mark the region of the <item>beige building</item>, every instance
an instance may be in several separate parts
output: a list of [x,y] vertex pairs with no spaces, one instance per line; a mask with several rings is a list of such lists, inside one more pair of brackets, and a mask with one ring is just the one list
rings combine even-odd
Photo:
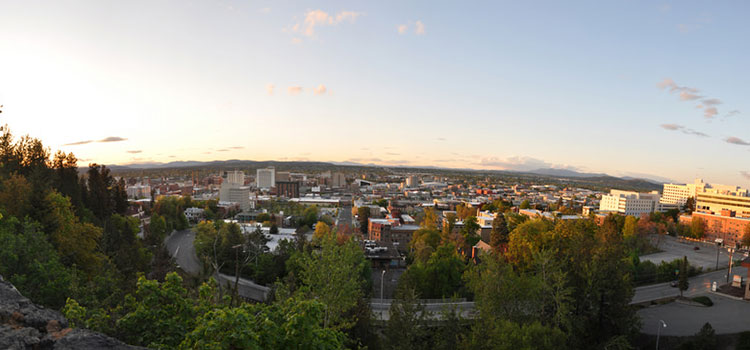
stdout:
[[696,179],[693,184],[664,184],[662,196],[661,203],[678,205],[680,207],[684,206],[689,197],[696,198],[697,193],[704,191],[708,185],[701,179]]
[[250,190],[248,186],[244,186],[244,173],[241,171],[233,171],[229,172],[226,172],[220,188],[219,197],[219,202],[230,203],[237,203],[242,210],[247,210],[251,209],[252,205],[249,198],[250,194]]
[[658,191],[653,191],[649,193],[644,193],[631,191],[611,190],[610,194],[603,195],[600,204],[600,211],[605,212],[616,212],[624,215],[635,216],[639,216],[642,214],[648,214],[657,211],[665,211],[664,206],[660,205],[660,195]]

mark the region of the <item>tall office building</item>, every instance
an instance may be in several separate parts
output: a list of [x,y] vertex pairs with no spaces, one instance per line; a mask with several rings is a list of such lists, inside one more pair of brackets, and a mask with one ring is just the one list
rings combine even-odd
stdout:
[[343,173],[333,173],[331,176],[331,187],[336,188],[340,188],[345,186],[346,184],[346,179]]
[[225,172],[222,183],[220,188],[219,197],[220,202],[234,203],[238,203],[242,210],[248,210],[252,207],[249,199],[250,191],[249,187],[244,185],[244,173],[241,171],[232,171],[230,172]]
[[611,190],[610,194],[603,195],[600,204],[600,211],[607,212],[617,212],[625,215],[634,216],[638,216],[658,211],[663,211],[668,205],[661,205],[660,200],[660,195],[656,190],[649,193],[644,193],[629,191]]
[[271,167],[263,169],[257,169],[256,178],[256,187],[263,189],[269,189],[275,186],[275,168]]

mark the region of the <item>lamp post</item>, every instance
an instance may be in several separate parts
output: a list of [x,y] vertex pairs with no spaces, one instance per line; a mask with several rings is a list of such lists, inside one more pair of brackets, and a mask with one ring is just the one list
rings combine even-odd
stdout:
[[381,301],[383,298],[384,280],[384,276],[386,272],[386,270],[382,270],[381,277],[381,299],[380,297]]
[[667,325],[663,320],[659,320],[660,323],[658,327],[657,334],[656,345],[656,349],[658,350],[659,346],[660,331],[662,327],[666,329]]
[[234,305],[234,294],[238,294],[239,271],[239,270],[238,249],[242,247],[242,244],[232,246],[232,248],[235,249],[235,257],[236,258],[235,265],[235,284],[234,288],[235,290],[233,295],[232,296],[232,300],[231,304]]

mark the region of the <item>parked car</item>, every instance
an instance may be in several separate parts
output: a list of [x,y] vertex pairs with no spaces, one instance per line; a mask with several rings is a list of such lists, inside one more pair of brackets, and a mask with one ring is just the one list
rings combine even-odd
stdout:
[[696,250],[700,250],[700,247],[698,246],[694,246],[694,248],[692,249]]
[[678,281],[674,280],[676,281],[671,281],[670,284],[671,287],[677,287],[678,285]]

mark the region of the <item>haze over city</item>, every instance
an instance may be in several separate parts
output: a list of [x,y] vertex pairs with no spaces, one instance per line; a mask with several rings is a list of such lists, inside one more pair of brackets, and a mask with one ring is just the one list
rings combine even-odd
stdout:
[[2,1],[0,5],[0,100],[5,106],[2,123],[12,124],[17,134],[34,134],[54,149],[73,151],[83,163],[121,164],[183,160],[305,160],[484,169],[531,170],[541,168],[559,168],[623,176],[645,176],[687,182],[698,176],[718,182],[748,185],[750,167],[741,161],[750,149],[747,90],[748,29],[744,22],[750,6],[747,2],[653,1],[573,3],[565,2],[336,2],[301,3],[260,1],[184,2],[59,1],[52,3]]

